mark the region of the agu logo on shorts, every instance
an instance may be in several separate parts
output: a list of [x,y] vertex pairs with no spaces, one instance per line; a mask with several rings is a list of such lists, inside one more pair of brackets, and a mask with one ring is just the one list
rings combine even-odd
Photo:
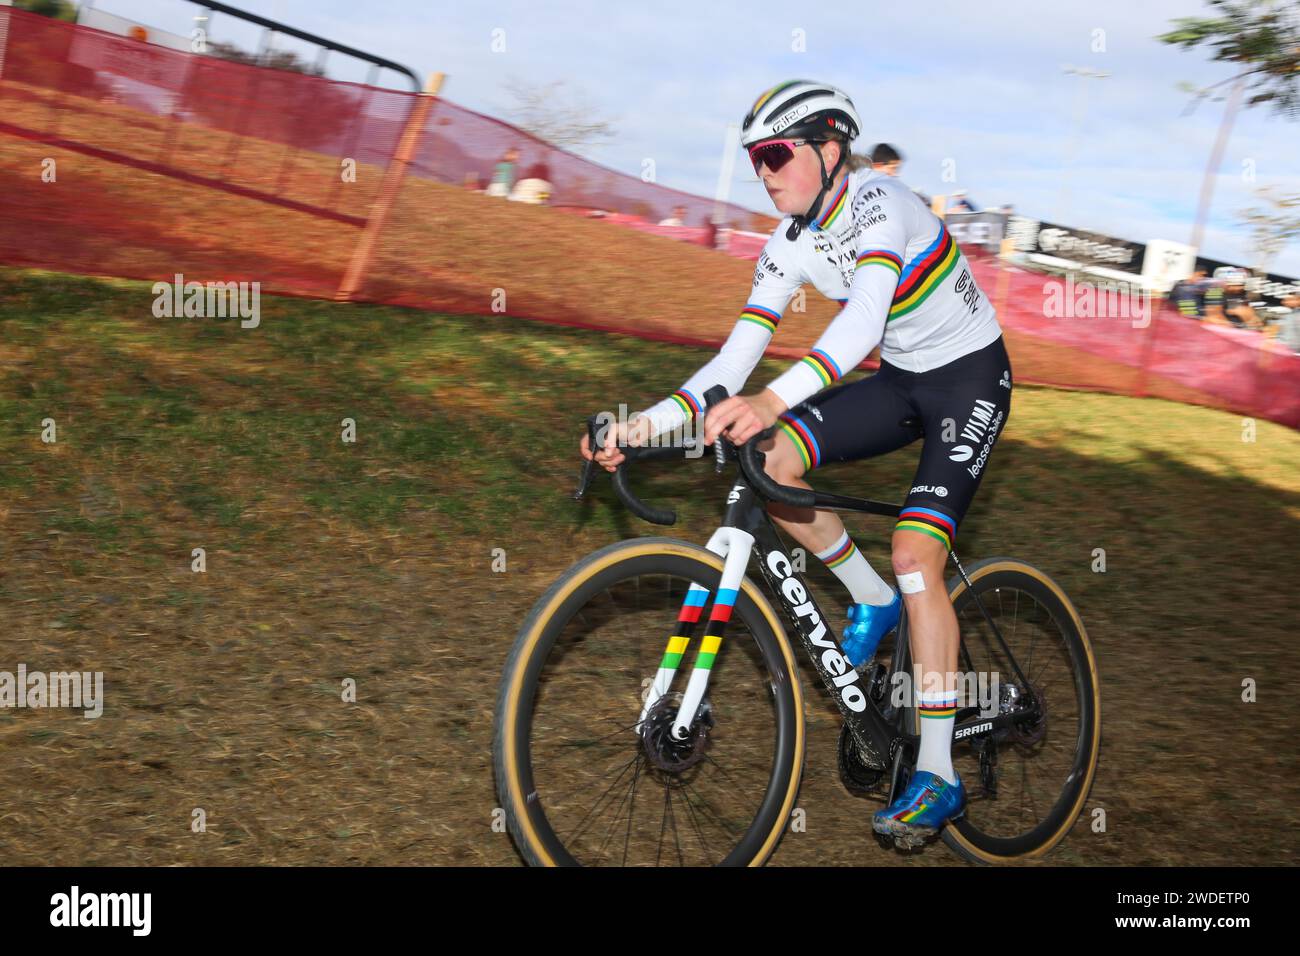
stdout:
[[951,449],[949,457],[951,461],[958,462],[964,462],[970,460],[974,453],[973,448],[967,445],[957,445]]
[[932,493],[939,497],[946,497],[948,493],[946,486],[941,486],[918,485],[912,487],[909,494],[922,493]]

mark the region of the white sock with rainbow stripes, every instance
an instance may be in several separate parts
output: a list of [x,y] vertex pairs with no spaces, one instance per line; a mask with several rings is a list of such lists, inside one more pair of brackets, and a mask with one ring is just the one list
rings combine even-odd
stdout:
[[951,759],[951,750],[957,698],[957,690],[948,691],[920,692],[918,699],[920,714],[921,734],[920,749],[916,767],[917,771],[927,771],[937,774],[951,784],[957,783]]
[[855,603],[865,603],[879,606],[891,603],[894,597],[894,591],[871,567],[845,531],[837,542],[829,548],[816,554],[846,587],[850,592]]

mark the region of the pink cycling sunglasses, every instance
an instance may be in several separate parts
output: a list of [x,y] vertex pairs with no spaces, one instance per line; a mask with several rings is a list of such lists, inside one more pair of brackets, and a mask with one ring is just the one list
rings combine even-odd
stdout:
[[788,140],[769,140],[748,147],[748,152],[756,174],[758,174],[760,165],[765,164],[770,171],[777,172],[787,164],[794,157],[794,148],[801,145],[823,142],[825,140]]

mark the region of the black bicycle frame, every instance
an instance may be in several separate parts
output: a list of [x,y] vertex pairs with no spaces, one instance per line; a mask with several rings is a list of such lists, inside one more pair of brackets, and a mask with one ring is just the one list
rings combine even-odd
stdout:
[[[720,436],[714,446],[719,472],[729,460],[735,462],[739,473],[728,497],[723,525],[750,534],[759,570],[799,637],[813,665],[840,710],[861,753],[874,755],[880,765],[893,764],[895,784],[905,747],[915,758],[920,736],[892,725],[899,714],[891,700],[899,675],[912,659],[906,641],[906,606],[902,609],[891,667],[885,678],[888,695],[884,709],[878,708],[864,680],[850,664],[837,637],[787,553],[763,503],[794,492],[805,499],[795,507],[817,507],[897,518],[903,508],[886,502],[781,486],[761,472],[761,462],[754,458],[747,467],[746,455],[758,455],[751,442],[728,451]],[[1012,714],[977,715],[954,723],[953,740],[986,737],[1037,715],[1030,685],[952,548],[948,553],[1020,681],[1026,706]],[[612,477],[615,489],[628,508],[647,521],[668,526],[676,521],[675,511],[651,507],[637,498],[628,485],[626,468],[620,467]],[[619,445],[630,461],[680,457],[685,452],[676,446],[649,448]],[[575,500],[583,498],[595,467],[590,458],[583,465]],[[590,448],[600,447],[595,415],[587,420]],[[710,405],[726,392],[717,385],[705,395]],[[756,490],[750,477],[767,483],[763,494]],[[959,644],[969,666],[969,653]]]
[[[900,742],[910,746],[914,754],[920,738],[890,725],[893,708],[887,705],[885,714],[878,709],[865,684],[865,678],[855,672],[826,617],[788,554],[759,497],[741,473],[728,496],[728,504],[722,524],[745,532],[753,537],[753,557],[771,592],[780,604],[821,679],[834,699],[862,753],[875,753],[882,763],[891,760]],[[904,658],[895,652],[893,667],[897,668]],[[900,618],[899,640],[905,631]],[[894,669],[889,676],[892,685]]]
[[[863,675],[855,673],[832,627],[788,553],[761,500],[742,472],[731,490],[722,526],[744,531],[753,537],[753,552],[759,571],[781,606],[817,672],[833,698],[862,754],[875,754],[882,769],[892,764],[896,769],[906,747],[913,760],[918,752],[919,736],[895,724],[898,713],[891,700],[899,672],[911,662],[910,648],[905,646],[906,607],[902,610],[890,669],[884,680],[889,695],[883,708],[877,706]],[[1028,716],[1025,711],[988,717],[977,714],[954,724],[954,740],[984,737],[1009,728]],[[816,492],[817,505],[895,517],[902,508],[876,501]],[[1006,644],[976,594],[972,594],[1001,643]],[[1020,669],[1012,655],[1012,664],[1019,675]],[[959,564],[962,577],[971,586]]]

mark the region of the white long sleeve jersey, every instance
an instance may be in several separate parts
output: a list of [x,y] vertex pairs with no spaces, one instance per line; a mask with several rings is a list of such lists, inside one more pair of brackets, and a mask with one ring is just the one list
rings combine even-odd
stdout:
[[937,368],[993,342],[1002,334],[992,304],[979,289],[963,254],[938,217],[900,180],[869,169],[850,172],[834,195],[828,195],[821,215],[792,242],[785,237],[792,219],[785,218],[767,241],[756,266],[749,299],[721,350],[670,396],[640,413],[652,419],[654,435],[675,429],[702,411],[704,391],[720,382],[732,396],[740,391],[765,351],[791,298],[805,282],[844,306],[807,354],[767,386],[791,408],[854,369],[880,343],[882,359],[905,370],[920,372]]

